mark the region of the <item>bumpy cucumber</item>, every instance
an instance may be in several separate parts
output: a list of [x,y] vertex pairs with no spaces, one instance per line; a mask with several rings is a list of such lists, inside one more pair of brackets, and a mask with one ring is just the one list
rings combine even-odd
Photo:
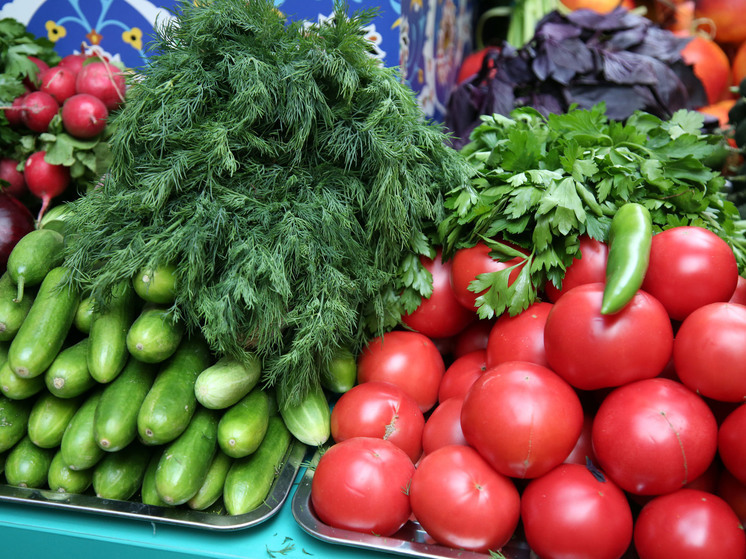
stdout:
[[167,507],[173,506],[161,499],[157,491],[155,483],[155,473],[162,454],[162,450],[153,450],[153,451],[144,475],[141,487],[141,500],[143,504]]
[[24,436],[8,453],[5,465],[5,474],[6,480],[9,485],[20,487],[39,488],[45,487],[48,481],[48,473],[52,458],[55,453],[54,449],[41,448],[35,445],[28,436]]
[[16,298],[19,302],[23,299],[25,286],[34,286],[40,284],[51,269],[60,265],[63,259],[64,238],[59,232],[51,229],[36,229],[23,236],[14,247],[9,255],[7,265],[7,271],[17,287],[17,294]]
[[1,453],[11,448],[23,438],[27,433],[28,420],[32,406],[32,401],[28,400],[24,400],[18,401],[10,399],[4,396],[0,396],[0,453]]
[[74,318],[73,324],[77,330],[85,334],[89,334],[92,321],[94,309],[94,300],[89,296],[80,299]]
[[63,458],[61,451],[59,449],[53,457],[49,467],[47,480],[49,488],[54,491],[68,493],[80,494],[85,492],[90,486],[92,482],[93,469],[79,470],[74,470],[68,467]]
[[268,429],[264,439],[257,450],[249,456],[234,461],[226,477],[223,495],[223,499],[228,513],[232,515],[245,514],[257,508],[268,496],[278,469],[292,440],[292,436],[279,415],[272,415],[270,419]]
[[60,398],[73,398],[83,394],[97,383],[90,373],[87,364],[87,356],[89,341],[87,337],[61,351],[43,375],[45,384],[49,392]]
[[140,361],[151,363],[159,363],[164,361],[174,353],[178,347],[184,334],[184,327],[182,322],[176,321],[166,307],[155,306],[144,309],[135,320],[129,330],[126,339],[126,344],[130,354]]
[[32,378],[23,378],[18,376],[11,370],[10,365],[7,360],[0,368],[0,390],[2,394],[11,399],[18,400],[28,399],[37,394],[45,387],[44,377],[40,376]]
[[89,333],[90,343],[88,347],[87,363],[91,376],[100,383],[109,383],[123,370],[129,356],[126,341],[128,332],[134,320],[138,310],[135,304],[136,297],[129,281],[115,285],[111,300],[106,307],[94,312],[91,321]]
[[67,232],[67,220],[73,213],[70,204],[66,202],[64,202],[51,208],[44,213],[41,220],[38,224],[38,229],[52,229],[64,236]]
[[8,360],[13,371],[19,376],[26,378],[36,377],[42,375],[60,351],[71,326],[79,301],[78,291],[66,284],[69,276],[69,269],[60,266],[52,269],[44,279],[26,318],[12,341],[9,349]]
[[201,337],[183,340],[176,352],[162,366],[151,389],[146,396],[140,408],[137,420],[138,432],[143,443],[150,445],[164,444],[173,441],[186,429],[196,409],[195,383],[198,376],[211,362],[211,355],[208,345]]
[[91,468],[104,456],[105,452],[97,443],[94,434],[93,424],[96,408],[101,396],[102,390],[97,390],[89,395],[72,418],[63,435],[60,445],[63,460],[70,469],[77,470],[83,470]]
[[104,450],[108,452],[116,452],[128,446],[137,437],[137,417],[143,401],[154,381],[156,371],[155,366],[130,358],[123,371],[104,390],[97,406],[94,418],[94,433],[97,444]]
[[13,339],[27,315],[29,311],[34,299],[33,295],[27,292],[25,296],[21,301],[17,300],[17,288],[10,276],[8,271],[0,276],[0,341],[9,341]]
[[256,387],[250,393],[224,413],[220,420],[218,428],[218,442],[222,451],[232,458],[242,458],[256,451],[264,437],[268,426],[270,414],[270,401],[268,396],[260,387]]
[[322,386],[333,393],[342,394],[348,391],[355,385],[357,378],[357,365],[355,355],[347,348],[339,348],[331,361],[327,370],[322,373],[321,380]]
[[192,509],[197,510],[205,510],[212,506],[222,496],[225,479],[232,464],[233,460],[219,449],[217,449],[204,481],[197,493],[187,501],[187,505]]
[[92,485],[97,496],[102,498],[122,500],[128,500],[140,489],[150,458],[150,449],[136,441],[127,447],[117,452],[107,453],[99,463],[93,469]]
[[154,268],[144,268],[133,278],[132,283],[137,294],[145,301],[157,304],[169,305],[173,303],[175,299],[175,293],[176,281],[175,277],[176,267],[172,264],[165,264]]
[[297,404],[289,404],[286,398],[280,398],[280,413],[287,427],[295,438],[310,446],[319,446],[329,439],[331,432],[331,410],[323,390],[320,385],[313,385],[305,395]]
[[33,405],[28,420],[28,436],[35,445],[44,448],[54,448],[60,445],[64,433],[68,425],[83,402],[82,397],[70,398],[60,398],[48,392],[44,392],[37,399]]
[[217,429],[220,413],[199,406],[192,418],[186,430],[174,441],[167,446],[161,458],[155,475],[156,489],[163,500],[170,504],[177,505],[185,503],[196,494],[204,482],[217,447]]
[[198,401],[204,406],[211,409],[224,409],[230,407],[241,399],[253,389],[259,381],[261,373],[261,364],[259,358],[250,354],[246,362],[241,362],[228,356],[221,357],[218,361],[200,374],[195,385],[195,393]]

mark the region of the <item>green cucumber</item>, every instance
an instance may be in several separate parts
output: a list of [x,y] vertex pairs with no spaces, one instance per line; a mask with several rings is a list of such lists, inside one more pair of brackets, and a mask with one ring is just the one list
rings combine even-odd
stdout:
[[207,473],[205,480],[196,494],[191,498],[187,502],[188,507],[194,510],[206,510],[222,497],[225,479],[232,464],[233,460],[219,449],[217,449]]
[[156,489],[163,500],[170,504],[177,505],[185,503],[195,495],[203,484],[217,448],[217,429],[219,418],[218,412],[199,406],[185,431],[174,441],[167,446],[161,458],[155,475]]
[[136,441],[127,447],[117,452],[108,453],[93,467],[92,483],[95,494],[101,498],[121,500],[127,500],[133,497],[140,488],[150,459],[150,449]]
[[7,456],[9,453],[9,451],[3,451],[5,452],[0,452],[0,475],[4,474],[6,459],[7,461]]
[[18,401],[10,399],[4,396],[0,396],[0,452],[3,452],[11,448],[23,438],[27,433],[28,420],[32,406],[32,401],[28,400],[24,400]]
[[23,378],[16,375],[12,370],[7,359],[4,364],[0,367],[0,390],[6,397],[16,400],[25,400],[39,393],[45,386],[44,377],[40,376],[32,378]]
[[195,411],[197,404],[194,387],[198,376],[211,362],[211,354],[208,346],[202,337],[192,339],[184,339],[177,350],[162,366],[140,408],[137,420],[138,433],[142,442],[149,445],[165,444],[174,440],[186,429]]
[[5,464],[5,477],[8,484],[12,486],[35,488],[42,488],[46,486],[48,481],[48,473],[52,458],[55,453],[54,449],[41,448],[35,445],[28,436],[24,436],[8,453]]
[[80,300],[74,317],[73,324],[77,330],[85,334],[89,334],[93,316],[94,308],[94,301],[92,297],[88,296]]
[[280,413],[287,427],[295,438],[308,446],[320,446],[329,439],[331,432],[331,409],[324,393],[320,385],[313,385],[299,402],[294,404],[289,403],[286,398],[280,398]]
[[73,212],[69,203],[63,202],[51,208],[45,212],[37,227],[39,229],[52,229],[60,233],[64,237],[67,231],[67,226],[66,222],[68,218],[72,216]]
[[132,281],[135,291],[143,300],[151,303],[169,305],[175,301],[175,291],[176,282],[175,277],[176,267],[172,264],[165,264],[155,267],[142,268]]
[[91,468],[104,456],[105,452],[97,443],[94,435],[93,424],[96,408],[101,396],[102,390],[97,390],[89,395],[81,405],[64,432],[60,445],[63,460],[70,469],[77,470],[83,470]]
[[174,353],[178,347],[184,334],[183,322],[176,321],[167,308],[157,306],[145,308],[135,320],[129,330],[126,337],[126,344],[130,354],[140,361],[151,363],[159,363],[164,361]]
[[142,403],[154,381],[156,370],[152,364],[144,363],[135,359],[129,359],[124,369],[103,391],[94,416],[94,434],[97,444],[104,450],[108,452],[116,452],[128,446],[137,436],[137,417]]
[[348,391],[356,384],[357,376],[357,368],[356,357],[349,348],[338,348],[333,357],[328,367],[321,376],[321,383],[324,388],[336,394],[342,394]]
[[13,339],[27,315],[35,298],[28,293],[21,301],[16,300],[17,292],[17,287],[7,272],[0,276],[0,341],[9,341]]
[[48,392],[43,392],[36,400],[31,409],[28,421],[28,436],[35,445],[42,448],[54,448],[60,445],[64,432],[83,401],[82,397],[70,398],[60,398]]
[[23,236],[14,247],[8,256],[7,271],[17,288],[16,301],[23,301],[24,287],[40,285],[50,270],[60,265],[63,260],[64,237],[57,231],[50,229],[36,229]]
[[12,341],[9,349],[8,360],[13,371],[20,377],[30,378],[42,375],[60,351],[71,326],[79,301],[78,291],[66,284],[69,278],[69,269],[60,266],[52,269],[44,279],[26,318]]
[[78,342],[60,351],[60,352],[46,371],[43,376],[45,384],[49,392],[60,398],[72,398],[82,395],[97,383],[88,370],[87,358],[89,339],[84,338]]
[[270,419],[266,435],[259,447],[254,453],[246,457],[234,461],[226,477],[223,494],[223,499],[228,513],[232,515],[245,514],[259,507],[269,494],[276,475],[282,461],[291,443],[292,436],[279,415],[272,415]]
[[141,487],[141,503],[154,506],[170,507],[173,506],[163,500],[158,493],[155,484],[155,474],[163,451],[153,451],[144,475]]
[[92,482],[93,469],[79,470],[72,470],[65,462],[62,454],[59,449],[53,457],[50,464],[48,472],[47,481],[49,487],[52,491],[79,494],[84,493],[90,486]]
[[94,312],[91,321],[89,332],[90,343],[88,347],[87,363],[91,376],[100,383],[109,383],[123,370],[129,355],[126,342],[128,332],[137,314],[137,308],[135,304],[135,297],[130,282],[123,282],[113,288],[112,299],[105,308]]
[[0,341],[0,363],[4,363],[8,360],[7,359],[9,348],[9,342],[5,341]]
[[222,357],[214,364],[203,371],[199,376],[195,385],[195,391],[197,399],[203,406],[212,409],[225,409],[239,401],[253,389],[259,381],[261,373],[261,364],[259,358],[249,353],[247,361],[243,362],[227,356]]
[[222,451],[232,458],[242,458],[256,451],[264,437],[268,426],[270,414],[270,400],[268,396],[260,387],[256,387],[250,393],[224,413],[220,420],[218,428],[218,442]]

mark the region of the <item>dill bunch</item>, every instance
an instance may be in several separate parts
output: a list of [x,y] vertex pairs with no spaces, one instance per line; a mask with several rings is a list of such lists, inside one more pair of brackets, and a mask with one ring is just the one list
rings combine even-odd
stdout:
[[286,21],[270,0],[218,0],[197,3],[181,0],[173,22],[159,29],[152,45],[150,62],[130,88],[124,108],[112,118],[112,164],[100,187],[74,202],[65,262],[72,269],[72,281],[104,306],[113,285],[144,267],[174,262],[178,286],[173,312],[193,332],[201,332],[216,354],[244,358],[251,352],[262,359],[265,385],[277,387],[283,401],[296,401],[320,380],[339,347],[360,351],[367,339],[395,326],[403,311],[413,309],[430,287],[426,273],[418,264],[418,254],[432,255],[436,225],[444,216],[443,194],[469,181],[470,166],[448,143],[443,127],[425,118],[411,90],[400,81],[398,73],[370,57],[363,30],[375,13],[363,10],[348,16],[346,4],[337,3],[333,23],[320,25]]

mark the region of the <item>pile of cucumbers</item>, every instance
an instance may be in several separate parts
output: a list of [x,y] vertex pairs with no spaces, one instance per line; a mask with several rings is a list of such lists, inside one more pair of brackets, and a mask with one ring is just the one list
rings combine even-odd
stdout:
[[143,273],[120,285],[105,308],[97,308],[92,299],[70,288],[62,258],[64,238],[60,230],[52,227],[37,229],[22,238],[11,253],[5,273],[0,278],[0,475],[8,485],[99,496],[106,499],[137,500],[149,505],[182,506],[213,512],[219,509],[233,515],[244,514],[260,506],[269,493],[276,474],[294,438],[280,414],[272,391],[260,386],[261,366],[259,360],[243,364],[225,357],[216,358],[200,335],[189,335],[173,317],[173,270],[167,266]]

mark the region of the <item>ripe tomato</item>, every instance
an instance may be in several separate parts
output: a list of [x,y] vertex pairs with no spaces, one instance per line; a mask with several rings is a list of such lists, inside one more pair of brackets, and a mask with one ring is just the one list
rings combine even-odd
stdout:
[[732,65],[732,85],[737,87],[746,77],[746,41],[745,41],[739,45],[733,57],[731,67]]
[[606,272],[606,265],[608,257],[608,245],[586,235],[578,237],[580,257],[574,260],[567,268],[559,290],[550,280],[545,285],[544,291],[550,302],[556,302],[562,294],[579,285],[590,283],[605,282]]
[[737,282],[736,288],[733,294],[728,302],[733,303],[739,304],[746,305],[746,280],[743,276],[739,275]]
[[494,323],[494,319],[480,319],[471,323],[460,333],[453,339],[453,349],[452,354],[455,359],[476,350],[482,350],[486,349],[489,334]]
[[422,436],[425,423],[424,415],[414,399],[397,386],[389,383],[371,381],[357,385],[342,395],[333,407],[331,415],[331,434],[335,442],[339,442],[354,437],[376,437],[388,440],[406,452],[412,462],[417,462],[422,452]]
[[619,559],[631,544],[633,532],[633,519],[631,509],[625,493],[610,480],[599,481],[585,466],[574,464],[562,464],[544,475],[529,482],[522,495],[521,502],[521,513],[526,539],[531,549],[537,556],[548,559],[562,557],[592,557],[596,559]]
[[468,445],[462,431],[460,419],[463,402],[463,397],[451,397],[439,403],[433,410],[426,421],[422,435],[422,450],[427,455],[441,447],[455,444],[460,445]]
[[[727,55],[717,43],[708,37],[698,33],[693,35],[690,41],[681,51],[681,55],[685,63],[692,66],[694,74],[703,83],[709,104],[713,104],[723,99],[728,93],[728,88],[730,84],[731,72],[730,62]],[[686,36],[690,35],[688,31],[675,32],[679,35]]]
[[421,333],[406,331],[391,331],[370,341],[358,357],[358,383],[373,381],[389,382],[398,386],[415,399],[423,413],[432,408],[437,401],[439,386],[445,370],[445,363],[433,341]]
[[549,367],[573,386],[580,389],[587,390],[618,386],[637,380],[654,377],[664,370],[671,356],[674,336],[670,320],[663,306],[650,295],[639,290],[630,302],[620,311],[612,315],[602,315],[600,311],[603,297],[604,285],[599,283],[580,285],[569,291],[555,303],[547,319],[544,334],[544,344]]
[[467,55],[459,69],[457,77],[457,83],[459,84],[476,75],[481,70],[485,56],[488,52],[499,52],[499,48],[495,46],[487,46],[487,47]]
[[716,494],[727,502],[737,515],[742,524],[746,523],[746,485],[738,480],[727,470],[723,470],[718,480]]
[[740,559],[746,556],[746,536],[735,513],[724,500],[715,495],[703,491],[688,489],[681,489],[672,493],[654,498],[643,507],[637,519],[634,530],[634,543],[640,559],[699,558]]
[[728,43],[739,44],[746,41],[746,19],[737,16],[746,12],[746,0],[696,0],[694,17],[699,20],[709,22],[715,32],[715,40],[719,43]]
[[735,257],[729,245],[714,233],[704,228],[691,226],[680,226],[663,231],[653,236],[651,245],[649,265],[641,288],[660,301],[666,309],[673,320],[681,321],[694,310],[708,303],[728,301],[735,290],[738,278],[738,269]]
[[392,535],[404,525],[411,515],[410,501],[405,489],[410,484],[415,468],[405,452],[389,441],[383,439],[364,437],[356,437],[334,444],[321,457],[314,472],[311,491],[311,502],[316,513],[323,522],[333,527],[384,536]]
[[547,362],[544,344],[544,331],[547,318],[553,306],[550,302],[536,302],[520,313],[514,316],[505,313],[498,317],[489,335],[486,353],[487,368],[491,368],[501,363],[509,361],[528,361],[547,367]]
[[451,397],[459,397],[463,398],[475,380],[481,376],[486,370],[486,350],[477,350],[462,356],[453,361],[446,370],[441,380],[438,395],[438,401],[442,402]]
[[437,542],[451,547],[484,552],[498,549],[507,543],[518,525],[520,510],[520,499],[518,491],[510,479],[494,471],[484,459],[473,449],[467,446],[451,445],[436,450],[423,458],[412,478],[410,496],[413,513],[425,531]]
[[593,451],[592,440],[592,435],[593,415],[586,413],[584,417],[583,426],[579,437],[573,449],[564,461],[567,464],[576,464],[585,466],[588,460],[595,464],[597,461]]
[[720,426],[718,434],[718,450],[724,466],[732,475],[742,483],[746,483],[746,406],[742,404],[728,415]]
[[402,316],[402,322],[414,330],[432,338],[443,338],[453,336],[462,331],[466,326],[477,318],[476,313],[463,307],[456,298],[450,285],[451,269],[452,265],[451,261],[443,262],[440,249],[438,249],[435,260],[420,256],[421,264],[432,274],[432,295],[428,298],[423,298],[421,303],[412,313]]
[[683,384],[692,390],[703,396],[717,400],[729,402],[741,402],[746,400],[746,323],[746,306],[729,303],[711,303],[697,309],[686,317],[678,329],[674,343],[673,356],[676,373]]
[[517,478],[534,478],[546,473],[565,459],[574,447],[582,430],[583,410],[577,394],[566,382],[548,368],[529,362],[514,361],[501,364],[485,372],[471,387],[464,400],[461,416],[462,430],[467,441],[500,473]]
[[635,382],[615,389],[602,402],[595,416],[592,431],[593,448],[601,469],[624,490],[639,495],[658,495],[676,490],[705,473],[717,451],[717,424],[713,413],[701,398],[676,381],[660,378],[655,378]]

